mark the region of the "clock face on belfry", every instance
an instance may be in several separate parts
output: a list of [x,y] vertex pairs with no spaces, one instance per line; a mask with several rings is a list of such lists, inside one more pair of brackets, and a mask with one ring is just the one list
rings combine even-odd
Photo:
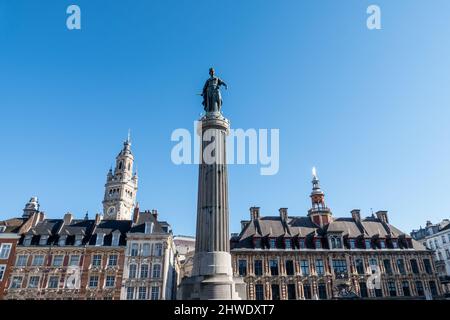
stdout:
[[107,212],[107,216],[111,217],[112,216],[115,214],[115,209],[114,207],[110,207]]

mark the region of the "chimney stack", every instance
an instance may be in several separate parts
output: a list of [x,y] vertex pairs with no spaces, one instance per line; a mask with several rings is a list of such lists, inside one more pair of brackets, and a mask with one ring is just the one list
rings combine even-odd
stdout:
[[73,217],[71,213],[69,212],[65,214],[63,220],[65,225],[69,225],[72,221]]
[[279,211],[280,217],[282,221],[287,221],[288,215],[288,208],[280,208]]
[[156,221],[158,217],[158,213],[156,209],[153,209],[151,212],[155,219]]
[[360,222],[361,220],[360,209],[353,209],[352,211],[351,209],[351,213],[352,219],[356,222]]
[[140,214],[140,211],[139,204],[137,203],[134,209],[133,216],[133,224],[136,224],[138,222]]
[[383,222],[387,224],[389,223],[388,218],[387,211],[377,211],[376,214],[377,218]]
[[251,220],[255,220],[260,218],[260,208],[258,207],[251,207],[250,210],[250,218]]

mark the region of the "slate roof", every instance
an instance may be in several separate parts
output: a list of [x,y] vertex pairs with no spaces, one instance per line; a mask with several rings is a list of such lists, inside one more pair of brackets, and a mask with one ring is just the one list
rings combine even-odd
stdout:
[[27,219],[21,218],[14,218],[3,221],[0,221],[0,226],[6,226],[6,229],[2,232],[7,233],[17,233],[22,225],[26,222]]
[[355,221],[353,218],[343,217],[334,218],[332,222],[322,228],[312,222],[310,218],[306,216],[289,216],[285,221],[279,216],[265,216],[249,221],[243,221],[244,227],[239,235],[232,237],[232,248],[245,248],[249,249],[254,248],[253,239],[258,238],[264,239],[273,238],[281,239],[286,238],[298,239],[303,238],[305,241],[306,248],[315,248],[313,241],[315,239],[323,239],[322,244],[322,248],[328,248],[328,242],[325,238],[331,234],[337,234],[342,236],[344,241],[344,246],[349,247],[350,245],[348,240],[351,238],[355,239],[357,248],[365,248],[364,243],[364,239],[369,239],[377,246],[377,239],[386,239],[389,248],[392,239],[397,239],[400,248],[411,248],[419,250],[427,250],[422,244],[414,240],[407,234],[401,231],[392,225],[384,222],[374,216]]

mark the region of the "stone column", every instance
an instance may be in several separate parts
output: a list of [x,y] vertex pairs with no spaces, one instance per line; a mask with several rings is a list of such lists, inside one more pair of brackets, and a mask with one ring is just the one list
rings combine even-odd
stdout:
[[[192,278],[185,281],[184,290],[182,283],[183,299],[193,299],[208,300],[216,299],[227,300],[245,298],[245,284],[242,279],[233,279],[232,262],[230,251],[228,197],[228,177],[226,159],[226,138],[229,132],[229,121],[219,112],[209,112],[199,121],[198,133],[201,138],[201,151],[199,168],[195,254],[193,263]],[[238,286],[238,291],[236,291],[236,282]]]

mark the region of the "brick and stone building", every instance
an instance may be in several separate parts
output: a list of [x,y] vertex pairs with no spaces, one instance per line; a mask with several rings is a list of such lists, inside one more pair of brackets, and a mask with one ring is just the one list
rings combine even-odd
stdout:
[[286,208],[281,208],[277,216],[261,216],[259,207],[250,208],[250,219],[241,222],[242,231],[231,239],[234,275],[244,276],[249,299],[335,299],[354,298],[373,299],[400,298],[413,299],[437,298],[442,295],[433,259],[432,253],[421,244],[389,223],[387,211],[379,211],[374,215],[362,219],[360,210],[352,210],[349,217],[334,217],[330,209],[325,203],[325,196],[314,171],[311,197],[312,205],[306,216],[291,216]]
[[139,213],[139,208],[134,209],[135,217],[131,220],[131,212],[135,207],[135,200],[137,188],[137,175],[132,173],[134,159],[131,152],[129,137],[116,159],[116,167],[113,175],[112,170],[108,173],[103,204],[105,216],[97,213],[94,219],[89,219],[88,214],[82,219],[77,219],[69,212],[61,219],[48,219],[40,209],[37,198],[32,198],[25,206],[22,217],[0,222],[0,299],[93,300],[119,300],[123,295],[123,284],[127,285],[131,249],[137,240],[154,246],[157,257],[151,256],[151,262],[156,267],[156,262],[160,263],[160,272],[149,280],[150,289],[157,285],[159,292],[150,296],[157,299],[167,299],[173,297],[177,278],[176,259],[170,226],[166,221],[158,221],[156,211]]

